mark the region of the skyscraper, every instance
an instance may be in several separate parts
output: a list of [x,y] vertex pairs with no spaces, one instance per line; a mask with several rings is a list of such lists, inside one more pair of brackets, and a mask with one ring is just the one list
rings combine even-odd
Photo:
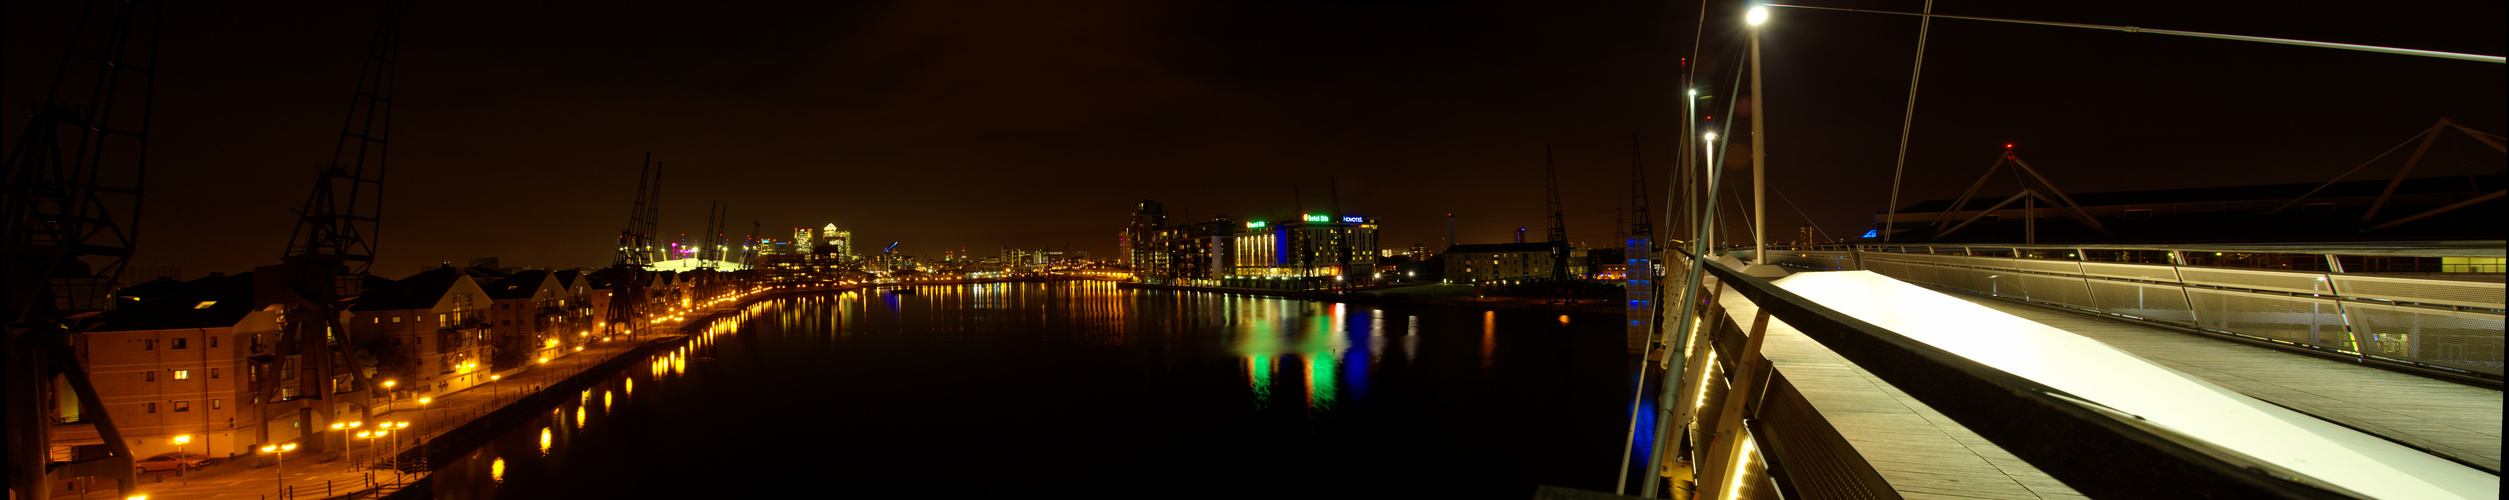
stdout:
[[814,247],[814,243],[817,239],[814,230],[807,228],[796,228],[794,232],[794,248],[797,253],[802,254],[808,254],[813,253]]

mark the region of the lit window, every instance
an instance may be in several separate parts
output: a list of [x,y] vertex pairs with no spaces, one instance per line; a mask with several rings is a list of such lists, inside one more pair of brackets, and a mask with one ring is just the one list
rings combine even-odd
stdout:
[[213,399],[209,402],[211,403],[210,408],[214,410],[222,408],[222,399]]
[[182,380],[189,380],[189,370],[173,370],[173,380],[181,381]]
[[203,301],[197,304],[194,308],[197,309],[205,309],[212,306],[218,302],[213,300],[211,301]]

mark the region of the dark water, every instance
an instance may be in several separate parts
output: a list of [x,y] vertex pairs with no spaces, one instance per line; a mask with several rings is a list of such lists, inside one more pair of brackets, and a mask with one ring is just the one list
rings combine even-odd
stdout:
[[1197,293],[1119,290],[1104,282],[928,286],[915,295],[860,293],[761,302],[715,323],[706,338],[633,367],[464,458],[437,465],[434,490],[440,498],[878,497],[1229,497],[1528,498],[1538,483],[1609,491],[1628,412],[1619,317],[1421,307],[1380,307]]

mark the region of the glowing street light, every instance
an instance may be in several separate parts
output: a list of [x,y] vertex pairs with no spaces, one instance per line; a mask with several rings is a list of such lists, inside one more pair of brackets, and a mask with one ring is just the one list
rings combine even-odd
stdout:
[[179,435],[171,437],[171,441],[178,446],[176,457],[177,457],[176,468],[178,478],[185,476],[184,448],[191,440],[191,435]]
[[1753,266],[1768,265],[1765,248],[1765,200],[1766,196],[1765,169],[1765,122],[1768,115],[1761,78],[1760,27],[1769,18],[1768,10],[1763,6],[1753,8],[1746,14],[1746,21],[1751,27],[1748,35],[1751,81],[1752,142],[1751,147],[1754,187],[1753,225],[1754,245]]
[[277,445],[266,445],[260,448],[261,452],[272,453],[274,460],[274,474],[280,494],[284,496],[286,492],[283,473],[284,459],[284,452],[291,451],[297,447],[294,442]]

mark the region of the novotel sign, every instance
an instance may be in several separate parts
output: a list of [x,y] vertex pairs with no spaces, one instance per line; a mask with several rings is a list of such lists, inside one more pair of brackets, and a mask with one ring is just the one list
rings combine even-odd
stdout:
[[1343,216],[1342,221],[1348,223],[1365,223],[1365,218],[1360,216]]

